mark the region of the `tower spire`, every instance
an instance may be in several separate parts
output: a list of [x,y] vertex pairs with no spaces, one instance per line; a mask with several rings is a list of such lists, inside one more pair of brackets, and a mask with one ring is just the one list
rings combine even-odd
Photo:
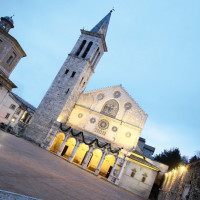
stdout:
[[109,23],[111,15],[111,13],[115,10],[113,9],[97,24],[95,24],[97,25],[93,27],[90,32],[92,32],[104,35],[105,38],[106,36],[106,35],[108,28]]

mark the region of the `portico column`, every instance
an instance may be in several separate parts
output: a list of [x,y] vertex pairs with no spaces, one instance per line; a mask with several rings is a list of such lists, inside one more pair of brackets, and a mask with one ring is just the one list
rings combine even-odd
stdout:
[[63,151],[64,148],[67,140],[68,139],[68,135],[66,134],[65,138],[62,144],[57,153],[58,156],[60,156],[62,151]]
[[116,169],[117,164],[120,159],[118,156],[117,157],[112,169],[108,178],[108,181],[113,182],[112,179],[114,176],[114,172]]
[[72,162],[74,158],[79,145],[79,141],[77,140],[76,139],[76,144],[68,160],[70,162]]
[[[49,132],[45,142],[43,143],[42,147],[43,147],[47,150],[49,150],[52,145],[53,142],[56,136],[58,131],[57,127],[52,127],[54,128],[51,128]],[[48,144],[48,139],[49,139],[51,135],[53,135],[49,142]]]
[[97,175],[98,175],[101,168],[104,160],[107,153],[107,149],[106,148],[101,159],[94,174]]
[[125,155],[123,161],[124,161],[121,168],[120,169],[117,177],[115,181],[115,184],[118,185],[119,183],[119,181],[121,177],[127,162],[126,157]]
[[82,164],[81,167],[81,168],[85,169],[87,166],[90,159],[92,155],[92,152],[94,148],[93,146],[90,146],[89,150],[86,155],[85,159],[84,159]]

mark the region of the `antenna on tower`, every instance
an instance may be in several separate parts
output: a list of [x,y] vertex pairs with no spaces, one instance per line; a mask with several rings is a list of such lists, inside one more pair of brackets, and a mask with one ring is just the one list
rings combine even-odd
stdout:
[[110,11],[111,14],[114,10],[115,12],[114,6]]

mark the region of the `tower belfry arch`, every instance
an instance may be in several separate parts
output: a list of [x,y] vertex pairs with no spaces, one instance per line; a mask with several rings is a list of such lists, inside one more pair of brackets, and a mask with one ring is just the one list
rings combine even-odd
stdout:
[[83,91],[94,72],[95,68],[103,55],[107,51],[107,47],[105,39],[112,11],[111,11],[95,26],[89,31],[82,29],[81,34],[75,45],[70,53],[64,63],[47,92],[37,109],[35,113],[32,121],[25,132],[26,136],[27,137],[39,144],[43,142],[51,128],[52,124],[55,122],[66,123],[69,116],[72,110],[80,95]]

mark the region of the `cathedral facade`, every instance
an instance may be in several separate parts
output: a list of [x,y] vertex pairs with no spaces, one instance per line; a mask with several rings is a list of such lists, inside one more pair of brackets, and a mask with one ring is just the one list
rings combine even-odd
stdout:
[[32,122],[27,128],[25,132],[25,137],[35,142],[45,149],[50,151],[79,166],[83,169],[87,170],[109,181],[141,196],[147,198],[149,195],[158,173],[162,173],[167,169],[151,159],[147,160],[138,147],[138,141],[147,118],[147,115],[126,91],[121,85],[88,92],[83,92],[97,65],[103,55],[107,50],[106,40],[105,40],[112,11],[110,11],[96,26],[89,31],[81,29],[81,34],[73,49],[72,49],[49,89],[34,114]]

